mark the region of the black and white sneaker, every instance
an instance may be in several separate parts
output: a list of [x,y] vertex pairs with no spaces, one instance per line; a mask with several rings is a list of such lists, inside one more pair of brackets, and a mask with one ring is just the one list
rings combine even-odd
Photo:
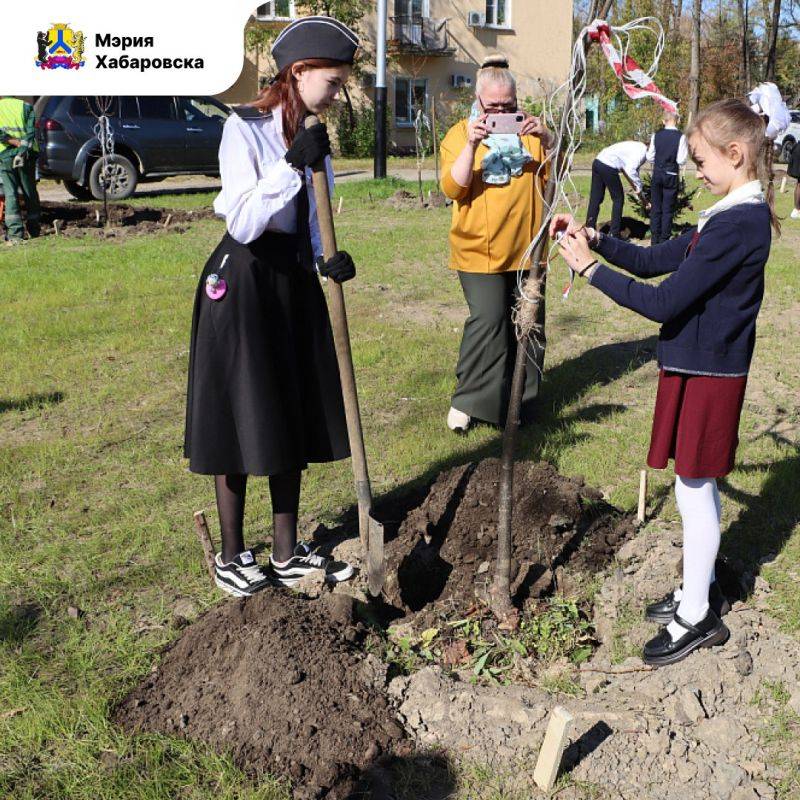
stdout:
[[336,583],[347,580],[353,576],[354,572],[353,566],[346,562],[333,560],[320,555],[307,544],[300,541],[295,548],[293,557],[284,562],[275,561],[270,555],[270,570],[276,581],[284,586],[290,587],[295,585],[305,576],[323,571],[325,582]]
[[238,554],[230,563],[223,563],[220,552],[215,557],[215,582],[217,586],[227,593],[239,597],[249,596],[269,585],[276,585],[269,572],[257,564],[252,552],[248,550]]

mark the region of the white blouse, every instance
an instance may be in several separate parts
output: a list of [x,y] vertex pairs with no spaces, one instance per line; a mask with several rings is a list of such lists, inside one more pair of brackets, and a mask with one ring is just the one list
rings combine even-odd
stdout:
[[603,149],[596,155],[596,159],[602,163],[615,169],[622,171],[629,177],[637,192],[643,190],[639,170],[646,159],[647,147],[644,143],[636,141],[623,141],[611,145]]
[[[283,136],[281,107],[277,106],[270,115],[245,120],[233,112],[225,123],[219,151],[219,158],[222,190],[214,202],[214,210],[217,215],[225,218],[228,232],[236,241],[245,244],[255,241],[264,231],[297,233],[297,195],[301,186],[301,177],[284,159],[287,149]],[[306,168],[306,177],[309,201],[309,225],[315,257],[323,255],[311,174],[311,170]],[[330,157],[325,157],[326,169],[331,193],[333,188],[333,172]]]

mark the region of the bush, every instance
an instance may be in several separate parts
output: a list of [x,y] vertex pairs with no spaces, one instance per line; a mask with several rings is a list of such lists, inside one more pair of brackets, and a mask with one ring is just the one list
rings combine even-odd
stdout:
[[[373,104],[367,104],[360,106],[353,106],[353,121],[347,104],[343,103],[338,106],[334,112],[332,122],[338,142],[338,154],[345,157],[366,158],[374,156],[375,133],[375,112]],[[387,115],[387,143],[388,141],[388,113]]]

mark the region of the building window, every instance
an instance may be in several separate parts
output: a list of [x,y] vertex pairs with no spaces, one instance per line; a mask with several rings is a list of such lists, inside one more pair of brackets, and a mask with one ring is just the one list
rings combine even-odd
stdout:
[[429,6],[429,0],[394,0],[394,13],[395,17],[413,18],[430,17]]
[[262,20],[286,20],[295,18],[296,14],[295,9],[295,0],[271,0],[258,6],[256,10],[256,18]]
[[486,0],[486,8],[485,17],[487,26],[506,28],[511,28],[510,13],[510,8],[511,0]]
[[418,109],[425,111],[427,102],[427,79],[423,78],[414,79],[397,77],[394,82],[395,96],[395,127],[412,127]]

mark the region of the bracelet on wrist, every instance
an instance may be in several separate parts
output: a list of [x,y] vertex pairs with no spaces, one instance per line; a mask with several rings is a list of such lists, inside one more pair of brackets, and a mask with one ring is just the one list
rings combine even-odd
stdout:
[[584,277],[587,272],[599,263],[597,259],[595,259],[587,265],[583,270],[577,271],[577,273],[580,277]]

